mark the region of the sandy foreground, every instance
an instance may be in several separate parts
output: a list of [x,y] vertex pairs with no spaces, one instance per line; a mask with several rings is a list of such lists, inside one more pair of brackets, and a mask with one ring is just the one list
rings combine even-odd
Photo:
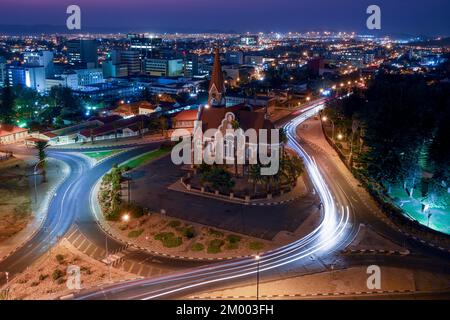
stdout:
[[34,300],[37,299],[52,299],[69,294],[77,290],[68,288],[68,283],[73,283],[69,267],[74,266],[78,267],[80,271],[80,280],[82,289],[109,283],[110,279],[114,282],[124,280],[136,279],[136,275],[131,274],[115,268],[111,268],[111,279],[110,277],[108,267],[103,263],[93,259],[75,249],[69,242],[63,240],[48,253],[43,256],[35,262],[22,273],[10,281],[8,286],[8,299]]

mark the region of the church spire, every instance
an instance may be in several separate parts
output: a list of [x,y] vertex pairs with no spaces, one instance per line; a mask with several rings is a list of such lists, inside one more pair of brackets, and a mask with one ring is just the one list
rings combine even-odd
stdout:
[[209,86],[209,90],[208,105],[215,107],[222,107],[226,105],[225,98],[225,86],[223,74],[220,61],[220,55],[219,48],[216,46],[215,51],[214,63],[213,65],[211,79]]

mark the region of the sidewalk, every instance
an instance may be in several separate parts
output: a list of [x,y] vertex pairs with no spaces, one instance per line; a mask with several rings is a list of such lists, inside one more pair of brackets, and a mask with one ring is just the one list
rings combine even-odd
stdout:
[[[367,289],[367,283],[368,275],[366,271],[366,267],[355,267],[348,269],[325,272],[265,282],[262,277],[259,287],[259,298],[264,299],[294,299],[334,297],[342,298],[346,296],[367,296],[408,293],[414,293],[436,291],[448,291],[450,288],[446,279],[446,275],[427,272],[416,271],[402,268],[384,267],[381,268],[381,285],[380,289]],[[256,284],[203,293],[195,296],[186,297],[192,299],[256,299]]]
[[[0,261],[3,260],[20,248],[37,232],[47,216],[48,205],[56,190],[70,174],[70,169],[64,162],[51,158],[47,158],[47,183],[41,183],[42,176],[35,177],[37,178],[37,204],[35,200],[34,176],[29,176],[30,196],[32,206],[31,208],[33,217],[26,227],[10,238],[1,243],[0,248]],[[31,167],[36,163],[36,160],[27,159],[26,162]],[[30,172],[34,169],[30,167]]]

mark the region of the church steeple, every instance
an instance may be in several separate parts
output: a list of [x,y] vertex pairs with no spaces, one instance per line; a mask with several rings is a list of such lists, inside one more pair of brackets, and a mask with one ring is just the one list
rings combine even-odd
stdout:
[[209,91],[208,104],[213,107],[226,107],[225,94],[225,84],[222,70],[220,60],[220,55],[219,48],[216,46],[215,51],[214,63],[213,65],[211,79],[209,86]]

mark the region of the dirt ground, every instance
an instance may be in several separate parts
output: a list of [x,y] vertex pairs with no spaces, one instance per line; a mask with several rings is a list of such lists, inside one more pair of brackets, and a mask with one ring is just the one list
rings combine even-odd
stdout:
[[[132,219],[129,223],[119,222],[109,222],[115,235],[121,238],[122,240],[153,251],[174,255],[196,258],[211,258],[245,256],[251,255],[261,251],[266,251],[271,249],[275,246],[272,242],[239,234],[234,233],[223,230],[160,215],[160,214],[153,213],[137,219]],[[163,233],[171,233],[176,237],[180,238],[181,242],[173,247],[166,247],[161,240],[157,240],[154,238]],[[211,245],[211,240],[220,243],[220,249],[212,252],[207,250]],[[193,236],[189,237],[182,233],[190,227],[193,232]],[[231,244],[229,238],[234,237],[238,240]]]
[[32,218],[30,191],[28,179],[25,175],[26,173],[26,163],[22,160],[12,158],[8,160],[0,162],[0,243],[5,240],[14,235],[26,227]]
[[[80,252],[69,243],[64,240],[51,250],[50,254],[46,254],[34,263],[25,271],[10,281],[7,299],[15,300],[52,299],[69,294],[73,291],[67,287],[68,276],[67,271],[69,266],[75,266],[79,267],[80,275],[81,288],[86,288],[110,282],[108,267],[102,263],[91,258]],[[111,267],[111,282],[135,278],[136,276]]]

